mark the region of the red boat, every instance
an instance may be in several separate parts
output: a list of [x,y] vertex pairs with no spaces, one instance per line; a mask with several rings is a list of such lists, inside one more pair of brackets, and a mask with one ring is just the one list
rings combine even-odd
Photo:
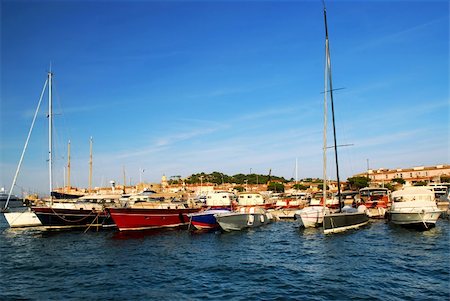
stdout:
[[187,226],[190,221],[188,214],[191,213],[198,212],[199,208],[131,208],[108,208],[107,210],[120,231],[139,230],[163,228],[169,228]]

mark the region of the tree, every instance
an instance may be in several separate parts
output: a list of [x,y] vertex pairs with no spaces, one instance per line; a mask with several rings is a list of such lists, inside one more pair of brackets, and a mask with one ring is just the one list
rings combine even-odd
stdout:
[[368,186],[370,182],[370,179],[364,176],[358,176],[354,177],[351,177],[347,179],[348,184],[352,190],[358,190],[365,187],[369,187]]
[[386,183],[385,182],[384,187],[391,191],[395,191],[396,190],[395,186],[390,183]]
[[274,182],[270,182],[267,188],[268,191],[280,192],[284,192],[284,185],[281,183]]
[[[318,189],[319,190],[323,190],[323,182],[321,183],[319,183],[317,187]],[[326,189],[329,190],[329,185],[326,185]]]
[[243,192],[245,190],[244,187],[240,186],[237,186],[233,188],[239,192]]
[[428,183],[424,181],[419,181],[417,182],[416,182],[412,185],[415,186],[426,186]]
[[404,184],[407,182],[402,178],[396,178],[392,179],[392,182],[395,182],[400,184]]
[[293,189],[300,190],[305,190],[309,188],[308,186],[301,184],[294,184],[293,187]]
[[450,181],[450,176],[446,175],[441,175],[440,178],[440,182],[443,183],[449,183]]

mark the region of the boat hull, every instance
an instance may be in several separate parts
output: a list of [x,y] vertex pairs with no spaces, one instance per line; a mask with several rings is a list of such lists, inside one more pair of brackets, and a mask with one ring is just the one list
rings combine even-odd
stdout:
[[369,217],[370,218],[377,219],[381,219],[385,218],[386,212],[387,212],[386,208],[382,207],[376,207],[374,208],[368,208],[367,210],[367,214]]
[[12,228],[33,227],[42,226],[42,225],[35,213],[30,210],[24,210],[26,211],[18,212],[4,212],[4,216],[10,227]]
[[108,208],[107,210],[120,231],[143,230],[149,229],[170,228],[188,226],[190,219],[188,214],[198,212],[200,209],[194,209],[184,208],[178,209],[132,208]]
[[432,211],[410,212],[399,212],[393,211],[389,212],[389,221],[394,224],[399,225],[406,227],[420,228],[425,230],[434,227],[436,223],[442,212],[443,211],[437,210]]
[[214,215],[217,214],[230,212],[230,210],[220,209],[216,209],[218,210],[209,210],[201,212],[190,214],[189,215],[190,219],[190,223],[195,229],[202,230],[210,230],[217,229],[220,227]]
[[355,229],[367,224],[369,220],[369,218],[365,212],[353,212],[349,213],[345,212],[338,213],[328,214],[324,215],[323,220],[323,228],[325,234],[343,232],[350,229]]
[[300,227],[308,228],[312,228],[321,226],[323,223],[324,211],[326,210],[322,207],[316,206],[310,206],[312,207],[307,207],[301,210],[297,211],[295,215],[295,219],[298,220]]
[[32,209],[42,224],[47,229],[67,229],[76,228],[99,227],[114,227],[114,223],[107,212],[102,210],[70,209],[46,207],[33,207]]
[[271,217],[264,213],[247,213],[231,212],[224,214],[219,214],[215,216],[220,226],[223,230],[228,232],[231,231],[237,231],[249,228],[253,228],[262,226],[271,222]]

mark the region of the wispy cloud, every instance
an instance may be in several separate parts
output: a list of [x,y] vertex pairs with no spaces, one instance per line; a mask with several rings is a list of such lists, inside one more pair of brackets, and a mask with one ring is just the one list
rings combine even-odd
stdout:
[[400,42],[414,34],[414,35],[421,31],[423,31],[433,26],[438,25],[443,22],[447,20],[446,18],[438,18],[406,29],[388,34],[372,40],[364,44],[362,44],[354,48],[355,51],[361,51],[372,48],[387,44],[397,43]]

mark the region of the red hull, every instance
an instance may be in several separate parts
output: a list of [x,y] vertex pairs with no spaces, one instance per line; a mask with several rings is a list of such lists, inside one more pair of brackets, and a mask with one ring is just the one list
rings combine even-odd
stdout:
[[120,231],[153,229],[171,227],[181,227],[189,224],[190,219],[187,215],[190,213],[194,213],[199,211],[199,209],[153,209],[131,208],[109,208],[108,210],[113,220],[119,229]]

